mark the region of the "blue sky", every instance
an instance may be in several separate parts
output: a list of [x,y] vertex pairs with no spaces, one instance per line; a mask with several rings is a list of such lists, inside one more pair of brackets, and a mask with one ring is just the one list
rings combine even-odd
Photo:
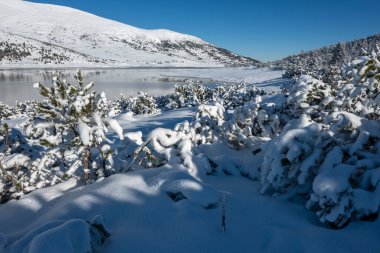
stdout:
[[305,50],[309,50],[341,41],[347,41],[368,36],[380,32],[380,0],[241,0],[220,0],[214,1],[200,0],[73,0],[37,0],[33,2],[42,2],[68,6],[145,29],[163,28],[194,35],[214,44],[245,56],[249,56],[264,61],[276,59]]

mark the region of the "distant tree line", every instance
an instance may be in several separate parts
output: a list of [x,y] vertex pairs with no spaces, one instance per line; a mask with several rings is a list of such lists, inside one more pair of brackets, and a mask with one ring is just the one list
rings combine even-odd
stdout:
[[294,78],[305,74],[313,76],[313,77],[324,81],[330,83],[334,75],[336,75],[342,65],[346,64],[359,57],[368,55],[371,51],[375,49],[377,44],[380,44],[380,33],[363,39],[361,39],[349,42],[340,42],[334,45],[327,46],[322,48],[306,52],[301,52],[300,54],[292,55],[277,61],[271,62],[272,66],[278,67],[286,70],[284,77],[290,78]]

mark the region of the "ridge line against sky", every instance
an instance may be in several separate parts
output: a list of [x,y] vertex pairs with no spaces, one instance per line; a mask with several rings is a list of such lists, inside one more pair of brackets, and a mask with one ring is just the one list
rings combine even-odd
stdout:
[[263,61],[279,59],[289,55],[298,53],[302,50],[306,51],[337,43],[341,41],[349,41],[366,37],[380,32],[380,16],[377,12],[380,8],[380,0],[349,0],[345,1],[331,0],[310,0],[306,1],[286,0],[269,0],[265,1],[249,0],[230,0],[208,1],[194,0],[190,1],[168,0],[157,1],[153,0],[136,1],[114,0],[110,1],[102,0],[31,0],[30,2],[46,3],[67,6],[140,28],[149,29],[166,29],[199,37],[206,41],[244,56],[248,56]]

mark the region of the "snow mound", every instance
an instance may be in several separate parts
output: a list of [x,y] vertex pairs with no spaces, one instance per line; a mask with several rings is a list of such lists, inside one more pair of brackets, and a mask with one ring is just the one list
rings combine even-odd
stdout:
[[167,194],[176,202],[186,199],[193,203],[197,204],[205,208],[210,208],[214,207],[218,204],[219,196],[218,191],[214,188],[202,182],[190,175],[186,168],[181,165],[177,167],[172,167],[168,165],[164,166],[165,170],[157,175],[152,179],[150,181],[149,185],[154,188],[158,189],[163,192]]
[[217,166],[218,169],[222,171],[226,174],[229,175],[240,176],[243,172],[242,173],[242,168],[244,167],[242,163],[239,159],[235,158],[227,157],[224,155],[219,155],[221,156],[214,157],[212,160]]
[[163,190],[168,193],[171,198],[176,201],[183,199],[187,199],[192,202],[196,203],[206,208],[210,208],[218,204],[218,192],[212,187],[193,180],[181,179],[183,180],[177,180],[168,183],[163,186]]
[[66,221],[53,221],[42,225],[30,231],[20,239],[12,244],[9,251],[11,253],[16,253],[20,252],[29,253],[39,253],[43,252],[56,253],[88,253],[99,247],[109,235],[103,224],[102,216],[96,216],[91,223],[85,221],[81,219],[73,219]]

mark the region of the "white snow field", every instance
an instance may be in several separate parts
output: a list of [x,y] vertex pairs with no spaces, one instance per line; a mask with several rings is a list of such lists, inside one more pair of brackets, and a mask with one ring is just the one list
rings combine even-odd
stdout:
[[[26,252],[30,253],[53,252],[90,252],[91,247],[88,232],[89,222],[99,215],[103,217],[104,225],[111,235],[95,252],[261,252],[380,252],[380,221],[370,222],[354,222],[342,230],[335,230],[321,224],[314,213],[306,211],[303,205],[283,199],[259,194],[260,183],[241,176],[224,175],[193,177],[182,167],[163,166],[165,167],[114,175],[99,182],[85,186],[73,179],[55,186],[34,191],[17,201],[14,200],[0,206],[0,246],[9,245],[1,252]],[[148,132],[158,126],[170,128],[173,124],[189,118],[193,113],[191,109],[182,109],[157,116],[143,117],[133,120],[130,116],[118,117],[125,132],[143,130]],[[257,166],[262,158],[258,156],[252,156],[251,152],[234,151],[223,145],[202,145],[202,151],[209,156],[224,163],[229,160],[231,169],[234,164],[247,169]],[[225,194],[226,232],[222,232],[222,198]],[[165,124],[161,119],[168,119]]]

